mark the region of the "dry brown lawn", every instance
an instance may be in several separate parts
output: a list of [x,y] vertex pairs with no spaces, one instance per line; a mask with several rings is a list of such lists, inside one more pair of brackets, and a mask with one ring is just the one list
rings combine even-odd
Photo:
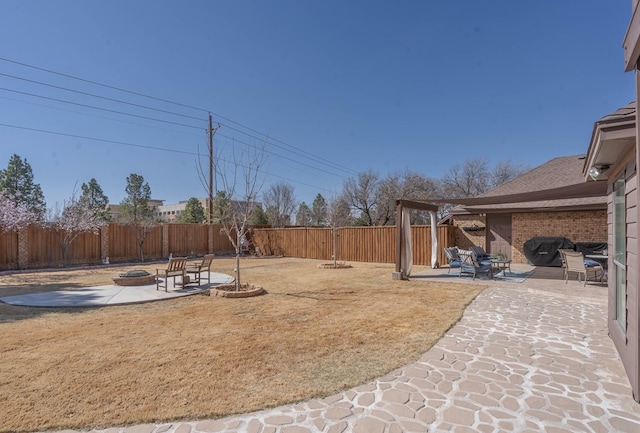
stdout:
[[[465,307],[482,290],[481,286],[420,281],[392,281],[393,264],[352,263],[351,269],[317,269],[319,261],[299,259],[242,259],[242,281],[264,286],[268,294],[240,300],[198,295],[144,304],[77,309],[16,307],[0,303],[0,432],[21,432],[50,429],[92,428],[183,419],[215,418],[328,395],[366,382],[413,361],[430,348],[461,316]],[[126,268],[108,268],[25,273],[0,276],[0,296],[109,284],[110,277]],[[212,269],[232,275],[232,259],[215,259]],[[156,264],[133,266],[155,272]]]

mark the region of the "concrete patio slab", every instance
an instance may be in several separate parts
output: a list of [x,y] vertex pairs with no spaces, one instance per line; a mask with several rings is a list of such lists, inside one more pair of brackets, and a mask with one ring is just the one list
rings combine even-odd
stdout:
[[173,285],[173,279],[169,279],[167,292],[162,288],[156,291],[156,284],[133,286],[123,286],[111,285],[69,290],[56,291],[10,296],[0,298],[1,302],[17,306],[46,307],[91,307],[156,301],[200,293],[214,286],[233,282],[234,278],[226,274],[210,272],[210,283],[198,287],[194,286],[181,287]]

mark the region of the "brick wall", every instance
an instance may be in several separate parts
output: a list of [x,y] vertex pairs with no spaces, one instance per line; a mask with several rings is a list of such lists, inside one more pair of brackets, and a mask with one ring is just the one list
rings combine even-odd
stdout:
[[485,241],[486,239],[486,229],[476,231],[472,230],[468,231],[464,230],[465,227],[486,227],[486,218],[476,214],[477,215],[465,215],[455,216],[453,223],[458,228],[455,232],[455,245],[463,249],[467,249],[471,246],[475,245],[480,246],[486,249]]
[[[523,251],[523,244],[532,237],[564,237],[574,242],[607,242],[607,210],[597,210],[593,211],[579,211],[528,213],[512,213],[512,259],[514,263],[528,263]],[[452,223],[456,226],[455,235],[455,245],[468,250],[468,246],[477,245],[487,250],[486,239],[488,230],[470,231],[465,231],[463,227],[485,227],[486,219],[479,215],[456,215]]]
[[523,251],[523,244],[532,237],[564,237],[573,242],[607,242],[607,210],[602,210],[589,211],[546,212],[542,213],[517,213],[512,215],[512,255],[514,263],[528,263]]

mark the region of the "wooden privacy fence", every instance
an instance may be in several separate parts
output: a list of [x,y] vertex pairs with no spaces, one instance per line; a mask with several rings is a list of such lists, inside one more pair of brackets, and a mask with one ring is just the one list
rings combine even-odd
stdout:
[[[145,260],[155,260],[166,257],[170,254],[176,256],[203,255],[210,252],[225,253],[232,251],[233,247],[225,234],[221,233],[222,225],[176,224],[155,225],[147,234],[143,244],[143,252]],[[51,227],[34,225],[17,233],[0,231],[0,270],[57,267],[63,265],[62,253],[58,235]],[[82,233],[72,242],[67,251],[67,265],[100,264],[106,257],[112,263],[140,261],[140,253],[134,230],[129,225],[112,223],[102,227],[97,234],[91,233]]]
[[[170,254],[176,256],[203,255],[209,253],[225,254],[233,251],[233,247],[226,235],[221,232],[222,225],[180,224],[164,224],[153,227],[147,234],[143,246],[144,260],[154,260],[165,258]],[[0,270],[26,269],[62,266],[62,254],[57,234],[50,228],[35,225],[18,232],[0,232]],[[135,262],[141,260],[134,230],[129,225],[112,223],[104,226],[98,234],[82,233],[70,245],[67,252],[67,265],[99,264],[108,256],[111,263]],[[281,255],[291,257],[331,260],[333,253],[333,238],[331,228],[309,227],[279,229],[256,228],[251,231],[251,239],[262,255]],[[339,229],[337,237],[337,261],[395,263],[395,226],[378,227],[348,227]],[[430,265],[431,249],[430,226],[412,226],[413,262],[418,265]],[[438,226],[438,262],[445,263],[443,248],[454,244],[454,226]]]
[[[333,255],[333,246],[332,229],[328,228],[307,227],[274,229],[264,228],[252,230],[252,240],[261,253],[268,255],[281,255],[291,257],[331,260]],[[347,227],[339,229],[337,233],[336,250],[336,260],[341,261],[349,261],[391,263],[395,263],[396,235],[396,226],[381,226],[379,227]],[[412,226],[413,263],[419,265],[431,265],[431,231],[430,226]],[[438,263],[447,263],[443,248],[455,244],[454,233],[455,227],[443,225],[437,227],[438,247]]]

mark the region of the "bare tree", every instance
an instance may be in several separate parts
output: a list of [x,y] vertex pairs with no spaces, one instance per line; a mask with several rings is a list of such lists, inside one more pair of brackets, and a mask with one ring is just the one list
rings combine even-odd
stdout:
[[[264,183],[264,179],[262,175],[262,169],[266,162],[264,144],[260,147],[249,147],[246,153],[237,154],[234,147],[233,163],[218,164],[219,175],[223,189],[222,194],[229,200],[228,205],[220,207],[220,217],[224,232],[234,247],[236,259],[235,270],[235,288],[239,291],[241,287],[240,258],[243,243],[247,238],[249,227],[249,221],[258,203],[257,198]],[[219,158],[219,162],[225,162]]]
[[359,212],[357,224],[368,226],[372,226],[376,225],[376,216],[378,192],[378,187],[380,180],[379,175],[370,169],[369,171],[359,173],[356,178],[351,177],[346,180],[343,186],[343,191],[342,195],[349,205],[352,208]]
[[263,203],[266,209],[266,215],[272,227],[283,227],[291,223],[291,217],[296,209],[296,204],[293,186],[284,182],[280,182],[271,185],[263,195]]
[[531,168],[521,163],[515,163],[510,159],[502,161],[498,161],[494,167],[490,177],[490,188],[492,189],[512,180],[530,170]]
[[326,203],[326,207],[324,225],[329,226],[332,230],[333,265],[337,269],[337,239],[339,230],[344,227],[351,225],[352,219],[351,210],[349,204],[344,196],[334,196]]
[[481,194],[489,190],[490,186],[490,172],[487,158],[477,158],[465,161],[463,165],[455,165],[450,168],[443,178],[443,182],[450,198],[470,198]]
[[50,227],[55,234],[61,250],[62,256],[62,265],[67,266],[67,255],[69,247],[80,234],[88,232],[98,234],[100,228],[104,223],[103,216],[96,211],[96,209],[92,208],[88,200],[77,199],[75,190],[70,199],[64,202],[61,210],[54,213]]
[[497,162],[493,168],[491,168],[486,158],[478,158],[465,161],[463,165],[454,165],[442,179],[443,187],[447,193],[445,198],[468,198],[478,196],[513,179],[529,170],[528,166],[521,164],[515,164],[509,159]]
[[[396,200],[401,199],[426,201],[430,198],[439,198],[440,190],[439,181],[427,177],[409,170],[392,173],[381,179],[377,174],[370,172],[360,173],[357,179],[348,179],[343,188],[343,196],[353,208],[360,211],[359,219],[356,224],[377,226],[395,224],[396,216]],[[419,211],[412,212],[412,223],[418,223],[426,221]]]
[[[378,225],[387,225],[396,223],[396,203],[397,199],[424,201],[434,197],[437,190],[436,186],[437,182],[421,174],[416,173],[406,169],[404,172],[398,172],[390,174],[380,182],[378,194],[378,200],[377,219]],[[419,211],[411,211],[411,224],[424,224],[425,220]]]

